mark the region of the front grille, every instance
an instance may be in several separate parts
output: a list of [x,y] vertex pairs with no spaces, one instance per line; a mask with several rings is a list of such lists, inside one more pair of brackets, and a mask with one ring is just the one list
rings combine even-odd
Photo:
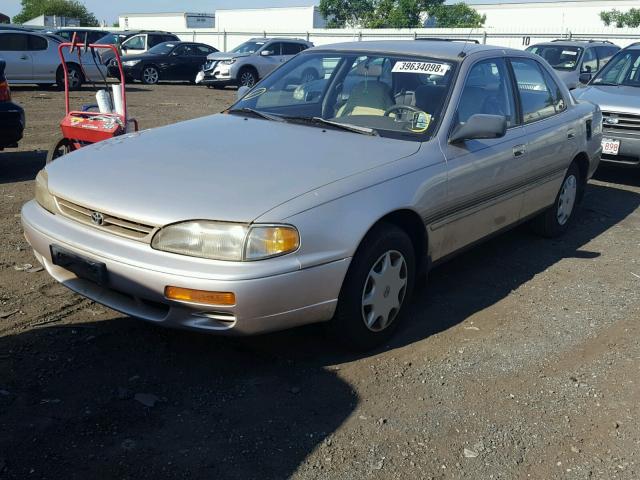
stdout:
[[635,133],[640,134],[640,115],[611,112],[603,112],[603,129],[610,132],[619,131],[624,131],[630,133]]
[[[121,236],[136,240],[150,242],[152,234],[156,227],[109,215],[109,214],[98,212],[60,198],[56,198],[59,209],[63,215],[80,223]],[[98,217],[98,221],[94,221],[94,217]]]

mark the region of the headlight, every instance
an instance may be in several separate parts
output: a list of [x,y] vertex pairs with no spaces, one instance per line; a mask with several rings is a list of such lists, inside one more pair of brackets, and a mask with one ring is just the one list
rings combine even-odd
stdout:
[[142,60],[130,60],[128,61],[124,61],[122,64],[127,67],[132,67],[138,64]]
[[55,213],[56,209],[56,205],[54,197],[51,194],[48,189],[48,176],[46,171],[43,168],[37,175],[35,181],[35,198],[38,204],[43,208],[52,213]]
[[233,59],[224,60],[220,61],[220,64],[225,65],[230,65],[236,62],[236,60],[235,58]]
[[155,249],[178,254],[210,259],[230,261],[253,261],[283,255],[297,250],[300,244],[300,240],[298,232],[294,227],[285,225],[252,225],[207,221],[192,221],[167,226],[163,228],[154,236],[151,246]]

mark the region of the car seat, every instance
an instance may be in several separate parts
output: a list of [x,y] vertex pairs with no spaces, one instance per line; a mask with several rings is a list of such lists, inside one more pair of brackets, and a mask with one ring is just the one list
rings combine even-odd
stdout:
[[[384,112],[395,104],[392,97],[390,89],[388,85],[378,80],[382,73],[382,67],[379,65],[367,65],[364,62],[356,67],[356,75],[365,77],[365,80],[358,83],[352,88],[347,101],[337,112],[336,117],[359,115],[375,115],[382,116]],[[369,79],[369,77],[374,77],[374,79]]]

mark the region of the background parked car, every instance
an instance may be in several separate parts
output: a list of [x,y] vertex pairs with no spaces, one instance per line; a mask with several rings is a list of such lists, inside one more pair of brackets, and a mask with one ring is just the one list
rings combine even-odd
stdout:
[[24,109],[11,101],[11,94],[8,82],[5,77],[5,61],[0,58],[0,150],[9,147],[16,147],[18,142],[22,137],[25,125],[25,118]]
[[46,32],[62,37],[67,41],[71,41],[75,33],[78,41],[84,42],[86,37],[89,43],[97,43],[97,40],[109,34],[110,32],[103,30],[88,29],[78,28],[62,28],[48,31]]
[[203,69],[203,79],[201,83],[222,89],[225,85],[237,85],[251,87],[270,72],[299,53],[313,46],[312,43],[300,39],[278,38],[253,38],[229,52],[220,52],[209,55]]
[[[12,84],[37,84],[42,86],[53,85],[64,86],[64,74],[58,50],[58,46],[65,40],[52,34],[42,34],[34,32],[2,30],[0,34],[0,55],[6,62],[6,77]],[[79,89],[84,82],[91,79],[99,81],[106,72],[106,68],[99,64],[100,60],[98,54],[94,60],[90,51],[81,55],[82,69],[78,63],[77,53],[71,54],[66,51],[65,56],[69,70],[69,84],[72,89]],[[85,73],[89,78],[85,79]]]
[[[127,81],[138,80],[146,84],[155,84],[161,80],[186,80],[193,81],[210,53],[217,52],[215,48],[201,43],[187,42],[166,42],[155,46],[145,53],[137,55],[126,55],[122,57],[123,67]],[[116,78],[120,77],[116,60],[112,59],[109,65],[109,75]]]
[[608,61],[621,48],[608,41],[585,41],[555,40],[551,42],[541,43],[529,47],[525,50],[541,56],[553,67],[569,89],[574,89],[581,84],[586,84],[597,71],[605,65]]
[[[129,55],[142,54],[157,45],[169,41],[178,42],[181,40],[177,36],[168,32],[159,31],[137,30],[112,33],[99,41],[104,42],[108,44],[117,45],[121,55]],[[101,57],[105,66],[109,64],[114,55],[111,51],[104,51]]]
[[603,121],[602,160],[616,165],[629,167],[640,168],[640,43],[626,48],[617,53],[602,70],[598,72],[587,86],[574,91],[574,95],[577,99],[589,101],[600,106],[603,113]]

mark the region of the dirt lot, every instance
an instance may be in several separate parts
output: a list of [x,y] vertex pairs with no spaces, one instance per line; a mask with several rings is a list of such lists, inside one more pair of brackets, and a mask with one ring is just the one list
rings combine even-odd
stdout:
[[[0,154],[0,478],[96,479],[189,478],[223,479],[404,479],[455,478],[478,479],[640,479],[640,341],[640,174],[603,170],[589,187],[582,209],[571,232],[559,241],[541,240],[522,228],[491,241],[433,271],[426,286],[418,288],[407,322],[390,345],[368,355],[351,355],[339,349],[315,326],[256,338],[229,339],[161,329],[121,315],[75,295],[25,264],[38,265],[20,231],[19,207],[32,196],[33,178],[44,162],[45,150],[55,138],[64,103],[60,92],[15,87],[13,97],[27,109],[28,130],[19,150]],[[164,85],[153,88],[138,87],[130,94],[130,107],[145,128],[218,112],[233,100],[234,91],[217,91],[185,85]]]

